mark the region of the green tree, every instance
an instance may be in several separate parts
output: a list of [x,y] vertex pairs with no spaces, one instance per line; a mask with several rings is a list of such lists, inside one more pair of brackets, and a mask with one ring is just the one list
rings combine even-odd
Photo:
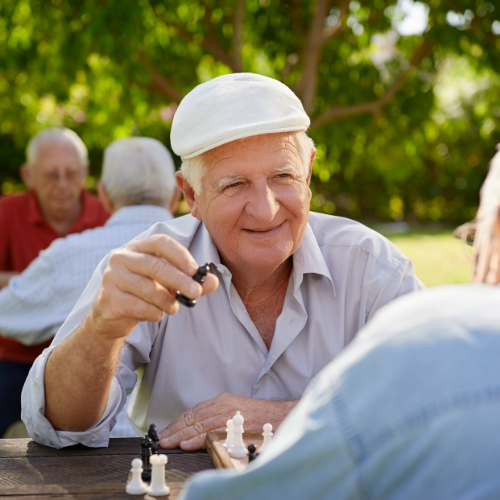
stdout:
[[[431,0],[423,5],[428,9],[428,29],[418,35],[398,36],[393,29],[402,21],[404,4],[395,1],[273,0],[172,1],[85,0],[77,3],[66,0],[3,0],[0,7],[0,144],[4,191],[15,187],[22,150],[29,136],[47,125],[66,125],[78,132],[90,148],[94,175],[98,175],[102,149],[113,139],[133,134],[153,136],[169,144],[170,123],[178,103],[196,84],[230,72],[251,71],[279,79],[295,90],[312,119],[311,134],[318,146],[318,159],[314,164],[313,209],[354,217],[403,218],[460,221],[474,216],[478,189],[500,136],[500,99],[497,69],[500,65],[500,5],[479,0]],[[471,87],[469,92],[457,92],[458,79],[464,89]]]

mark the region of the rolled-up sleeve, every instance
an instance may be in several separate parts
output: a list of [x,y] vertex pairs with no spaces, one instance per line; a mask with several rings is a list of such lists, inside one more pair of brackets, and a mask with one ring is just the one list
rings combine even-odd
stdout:
[[54,428],[45,416],[45,400],[44,377],[46,363],[51,353],[62,342],[74,332],[76,328],[80,325],[91,309],[101,286],[103,272],[109,259],[108,255],[98,267],[82,295],[55,337],[50,347],[45,350],[37,359],[33,365],[24,386],[21,399],[22,407],[22,419],[25,424],[32,439],[44,445],[60,448],[80,443],[90,447],[102,447],[108,445],[110,433],[116,421],[116,416],[126,403],[127,397],[133,390],[136,380],[135,370],[149,361],[149,355],[157,330],[146,323],[140,323],[125,340],[120,363],[117,368],[113,379],[105,408],[99,421],[92,427],[85,431],[79,432],[59,431]]

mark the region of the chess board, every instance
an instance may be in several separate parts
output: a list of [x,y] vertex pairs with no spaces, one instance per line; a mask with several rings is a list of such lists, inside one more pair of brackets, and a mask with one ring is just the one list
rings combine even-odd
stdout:
[[[213,463],[216,468],[233,468],[240,471],[245,469],[248,464],[248,459],[247,457],[239,459],[237,458],[231,458],[223,444],[226,438],[226,433],[218,433],[214,431],[207,432],[206,442],[207,444],[207,451]],[[253,443],[259,448],[263,441],[262,432],[243,432],[243,440],[246,447]]]

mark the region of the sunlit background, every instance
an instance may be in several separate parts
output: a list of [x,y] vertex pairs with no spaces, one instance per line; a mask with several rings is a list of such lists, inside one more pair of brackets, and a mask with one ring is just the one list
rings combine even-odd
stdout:
[[3,0],[0,4],[0,184],[2,194],[24,189],[17,172],[24,159],[24,148],[30,136],[46,126],[63,125],[76,130],[90,149],[91,167],[88,189],[95,189],[104,147],[114,139],[134,135],[154,136],[169,146],[169,131],[179,100],[198,83],[233,71],[254,71],[280,80],[290,86],[301,99],[313,122],[310,132],[319,152],[312,175],[312,210],[358,219],[389,236],[414,262],[418,273],[428,286],[469,280],[471,258],[459,240],[452,238],[452,228],[476,216],[479,189],[500,138],[500,3],[480,0],[383,1],[290,1],[277,0],[185,1],[123,0],[119,2],[52,0]]

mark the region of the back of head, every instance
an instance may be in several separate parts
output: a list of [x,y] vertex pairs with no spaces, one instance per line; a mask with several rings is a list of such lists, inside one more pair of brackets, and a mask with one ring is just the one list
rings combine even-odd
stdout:
[[26,152],[27,163],[30,165],[36,164],[38,159],[38,149],[41,144],[71,144],[76,150],[82,167],[86,167],[88,164],[88,152],[86,146],[77,134],[72,130],[65,128],[48,128],[33,136],[27,145]]
[[115,141],[108,146],[104,153],[103,168],[101,180],[114,203],[117,207],[139,205],[154,205],[167,207],[175,190],[175,168],[171,155],[164,145],[155,139],[143,137],[133,137]]
[[500,150],[492,159],[487,177],[481,189],[480,204],[477,216],[477,224],[474,242],[476,257],[475,281],[496,284],[498,280],[500,262],[498,256],[500,249],[500,235],[496,234],[496,230],[500,215]]

